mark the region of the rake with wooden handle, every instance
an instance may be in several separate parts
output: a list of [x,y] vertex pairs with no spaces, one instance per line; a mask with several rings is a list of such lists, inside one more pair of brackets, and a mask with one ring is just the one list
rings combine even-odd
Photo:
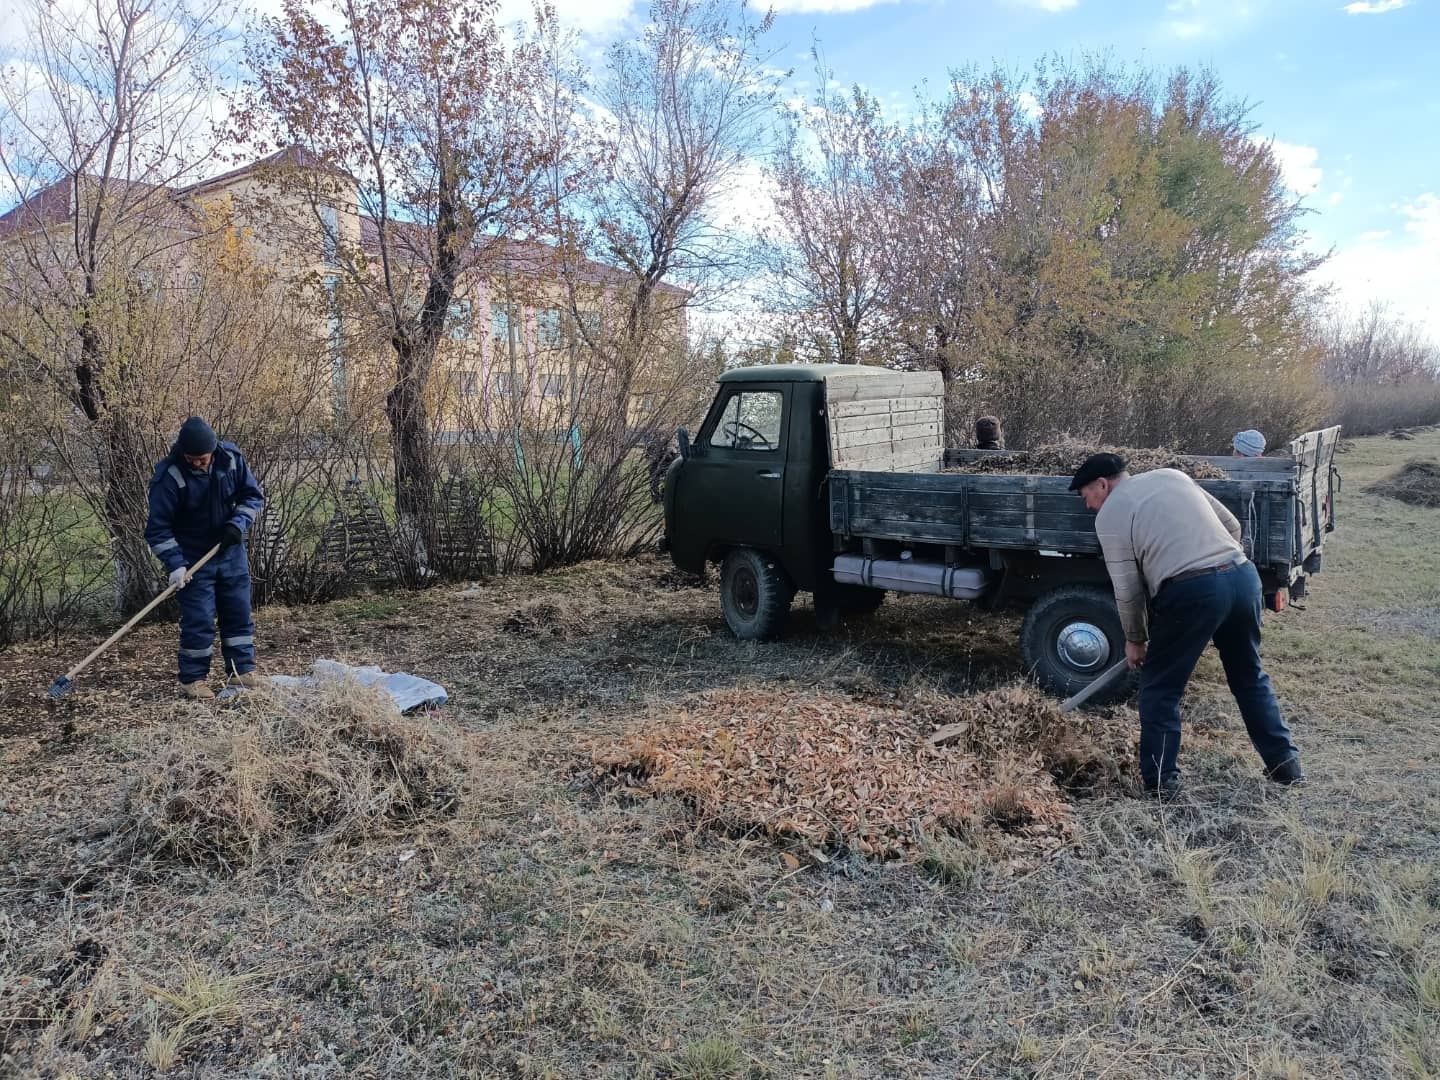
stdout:
[[[125,635],[155,608],[175,592],[179,585],[169,585],[134,616],[82,660],[49,686],[48,697],[57,699],[69,693],[73,685],[72,680],[102,654]],[[182,583],[188,583],[195,573],[222,549],[218,543],[213,547],[189,569]]]

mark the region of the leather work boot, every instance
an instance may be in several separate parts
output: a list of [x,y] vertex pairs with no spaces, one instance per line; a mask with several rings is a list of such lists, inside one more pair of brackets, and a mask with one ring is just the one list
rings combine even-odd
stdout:
[[182,695],[193,700],[208,700],[213,699],[215,695],[208,685],[203,680],[190,683],[182,683],[180,687]]
[[1292,757],[1267,772],[1267,778],[1282,785],[1291,786],[1305,783],[1305,777],[1298,758]]
[[229,685],[253,689],[262,686],[266,681],[255,671],[250,671],[232,676],[228,681]]
[[1171,776],[1153,785],[1146,783],[1144,789],[1146,796],[1162,803],[1172,802],[1180,797],[1183,791],[1182,780],[1177,776]]

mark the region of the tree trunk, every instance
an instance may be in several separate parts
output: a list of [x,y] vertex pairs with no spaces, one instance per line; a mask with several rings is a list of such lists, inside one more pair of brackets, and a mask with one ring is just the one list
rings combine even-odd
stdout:
[[143,440],[128,419],[107,410],[99,426],[97,454],[103,492],[103,517],[111,542],[116,573],[117,606],[122,615],[129,615],[143,607],[155,594],[157,586],[155,567],[144,536],[148,505],[148,461]]
[[395,344],[397,363],[397,378],[386,398],[386,412],[390,427],[395,473],[397,536],[397,559],[402,578],[408,585],[426,584],[431,575],[428,563],[428,552],[434,545],[438,534],[435,461],[429,437],[423,390],[428,366],[422,353],[424,346],[417,347],[413,342],[397,340]]

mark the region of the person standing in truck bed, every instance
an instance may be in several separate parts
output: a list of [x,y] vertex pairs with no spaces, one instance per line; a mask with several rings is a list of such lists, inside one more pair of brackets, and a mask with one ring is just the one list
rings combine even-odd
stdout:
[[992,415],[978,417],[975,423],[975,429],[976,449],[985,450],[1004,450],[1003,435],[999,419]]
[[1220,654],[1227,681],[1270,779],[1288,785],[1304,780],[1298,754],[1260,659],[1262,595],[1259,574],[1243,553],[1240,523],[1221,503],[1179,470],[1160,469],[1131,478],[1120,455],[1101,453],[1090,456],[1074,474],[1070,485],[1097,514],[1096,527],[1126,638],[1126,656],[1132,668],[1140,668],[1140,773],[1147,793],[1169,799],[1182,790],[1178,758],[1181,736],[1180,701],[1203,650],[1213,641]]

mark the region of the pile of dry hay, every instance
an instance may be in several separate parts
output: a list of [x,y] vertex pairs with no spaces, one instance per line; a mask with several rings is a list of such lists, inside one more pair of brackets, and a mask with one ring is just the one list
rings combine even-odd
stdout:
[[263,860],[282,861],[303,850],[352,840],[394,828],[454,814],[467,770],[457,742],[436,732],[433,719],[401,716],[392,699],[378,689],[344,681],[307,688],[268,687],[247,692],[223,718],[223,730],[204,736],[181,736],[130,784],[116,836],[135,850],[200,866],[228,871]]
[[987,473],[1071,476],[1087,457],[1098,452],[1109,452],[1118,454],[1127,460],[1129,473],[1137,474],[1163,468],[1177,469],[1196,479],[1226,479],[1227,473],[1211,462],[1186,456],[1174,450],[1097,446],[1073,440],[1064,440],[1028,451],[994,455],[950,467],[945,471],[963,473]]
[[1371,486],[1370,491],[1411,504],[1426,507],[1440,507],[1440,463],[1432,459],[1412,459],[1391,475]]
[[1103,720],[1062,717],[1055,703],[1028,687],[1013,687],[961,699],[925,698],[912,710],[866,704],[849,698],[806,691],[751,687],[712,692],[698,697],[678,716],[659,717],[619,742],[596,747],[592,756],[594,775],[637,795],[672,794],[690,801],[702,818],[727,831],[754,831],[823,848],[839,847],[881,857],[919,858],[931,834],[946,831],[971,835],[1004,833],[1051,846],[1074,838],[1070,808],[1049,769],[1091,767],[1117,778],[1122,768],[1115,748],[1129,741],[1116,736],[1107,747],[1094,737]]

